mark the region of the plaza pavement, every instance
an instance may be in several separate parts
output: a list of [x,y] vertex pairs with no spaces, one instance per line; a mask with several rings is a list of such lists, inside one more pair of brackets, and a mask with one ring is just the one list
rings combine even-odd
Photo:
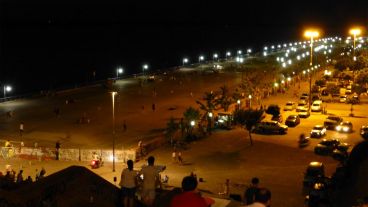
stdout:
[[[192,172],[206,181],[199,184],[199,188],[216,194],[222,190],[225,179],[229,178],[231,182],[231,193],[242,193],[245,187],[253,176],[258,176],[261,181],[261,185],[270,188],[273,194],[272,206],[302,206],[304,199],[301,193],[301,184],[304,170],[310,161],[323,161],[326,165],[327,175],[331,175],[338,163],[331,158],[314,155],[313,147],[319,140],[312,140],[312,145],[303,150],[297,148],[297,138],[301,132],[308,133],[312,126],[319,122],[323,122],[325,115],[313,113],[309,119],[302,120],[302,124],[295,128],[290,128],[287,135],[264,135],[252,134],[255,141],[254,147],[249,145],[248,132],[240,128],[229,131],[225,130],[218,130],[210,136],[191,144],[189,149],[182,152],[185,164],[179,165],[171,161],[171,148],[165,145],[151,153],[157,158],[157,164],[167,165],[167,169],[162,173],[170,177],[170,185],[179,186],[182,178]],[[30,145],[35,141],[52,148],[57,140],[62,140],[62,147],[80,146],[85,147],[111,147],[111,128],[112,124],[111,113],[111,96],[103,88],[90,88],[70,94],[61,94],[55,97],[48,97],[32,100],[20,100],[0,104],[1,115],[11,109],[15,111],[14,117],[10,119],[1,116],[1,137],[5,138],[10,137],[12,141],[25,141],[26,145]],[[119,96],[116,102],[117,147],[132,147],[136,145],[138,137],[147,138],[160,135],[169,117],[181,117],[182,113],[189,105],[196,106],[195,100],[200,98],[205,91],[216,90],[223,84],[233,87],[240,83],[240,74],[227,73],[216,75],[194,75],[182,74],[175,81],[167,77],[162,81],[158,80],[154,83],[146,83],[141,89],[134,79],[117,81]],[[89,163],[78,162],[21,160],[17,159],[7,160],[0,159],[0,167],[10,163],[15,170],[23,168],[26,174],[34,177],[36,169],[46,167],[47,175],[71,165],[77,165],[88,166]],[[112,172],[111,163],[107,163],[103,168],[92,170],[113,183],[113,176],[119,177],[124,166],[120,163],[116,167],[116,172]],[[276,103],[282,106],[293,97],[291,89],[287,93],[274,95],[263,101],[265,105]],[[342,104],[330,104],[327,110],[331,112],[344,114],[346,106]],[[82,116],[85,111],[91,119],[90,124],[76,124],[77,119]],[[364,118],[351,118],[355,126],[367,121],[365,112],[356,110]],[[18,123],[24,120],[26,132],[22,138],[18,134]],[[355,143],[361,139],[355,134],[346,136],[346,140]],[[61,116],[57,119],[53,112],[53,107],[61,107]],[[76,103],[65,105],[65,98],[74,98]],[[125,119],[128,127],[126,132],[119,128],[122,124]],[[151,103],[156,103],[156,112],[151,111]],[[308,89],[308,82],[302,82],[302,89]],[[141,161],[134,165],[139,168],[145,161]],[[151,96],[155,87],[158,96]],[[330,131],[327,136],[333,136],[337,133]],[[195,97],[189,96],[191,91]],[[169,110],[170,106],[177,109]],[[289,112],[284,114],[284,120]],[[145,106],[143,111],[141,105]]]

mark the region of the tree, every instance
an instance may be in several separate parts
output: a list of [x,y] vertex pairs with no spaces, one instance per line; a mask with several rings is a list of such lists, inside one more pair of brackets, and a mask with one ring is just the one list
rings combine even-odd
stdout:
[[224,110],[225,112],[228,111],[229,106],[233,103],[232,96],[231,98],[230,93],[228,88],[225,84],[224,86],[220,87],[220,97],[221,98],[217,99],[217,104],[221,106]]
[[326,81],[322,79],[318,80],[316,80],[315,83],[316,87],[317,86],[323,87],[326,83]]
[[361,85],[357,84],[354,84],[352,87],[352,92],[355,93],[360,97],[361,94],[367,91],[367,89]]
[[186,110],[183,114],[186,127],[187,131],[190,136],[192,136],[192,132],[193,128],[194,127],[190,126],[191,121],[197,122],[200,118],[200,114],[199,110],[196,109],[192,107],[190,107],[186,109]]
[[214,93],[205,92],[205,98],[204,96],[205,103],[203,103],[198,100],[196,102],[200,107],[201,110],[205,112],[204,113],[202,117],[202,120],[204,120],[207,118],[208,118],[207,125],[207,130],[208,128],[210,135],[211,133],[211,118],[207,115],[215,109],[215,107],[216,101]]
[[280,107],[277,105],[272,104],[272,105],[269,106],[266,111],[267,114],[270,114],[274,117],[278,116],[280,113]]
[[356,82],[361,85],[364,85],[368,83],[368,74],[367,72],[363,72],[361,73],[360,73],[356,79]]
[[250,109],[247,110],[241,109],[234,112],[234,121],[238,124],[239,124],[243,127],[248,130],[250,142],[252,146],[253,144],[252,135],[251,137],[252,130],[258,122],[259,123],[263,118],[263,114],[264,112],[261,108],[260,110],[254,109],[256,110]]
[[353,62],[351,58],[349,57],[346,57],[339,59],[335,65],[335,68],[341,71],[346,69],[347,68],[352,68],[353,66]]
[[165,134],[167,139],[171,144],[173,140],[173,138],[175,134],[179,128],[179,124],[175,122],[175,120],[172,116],[167,123],[166,130],[166,134]]
[[326,91],[330,94],[333,94],[331,95],[335,94],[339,94],[340,92],[340,87],[335,85],[327,85]]

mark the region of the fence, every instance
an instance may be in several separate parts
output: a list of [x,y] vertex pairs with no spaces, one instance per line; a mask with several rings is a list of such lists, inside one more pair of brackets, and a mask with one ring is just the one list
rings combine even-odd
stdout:
[[[5,159],[9,159],[15,157],[26,159],[51,160],[56,160],[56,149],[50,148],[43,148],[39,147],[35,148],[23,147],[19,148],[15,147],[1,147],[1,156]],[[59,149],[59,160],[70,161],[89,161],[93,158],[93,154],[96,153],[101,156],[102,159],[106,162],[112,162],[113,154],[112,150],[98,149]],[[136,149],[129,149],[127,150],[115,150],[115,162],[125,162],[130,159],[136,160]]]

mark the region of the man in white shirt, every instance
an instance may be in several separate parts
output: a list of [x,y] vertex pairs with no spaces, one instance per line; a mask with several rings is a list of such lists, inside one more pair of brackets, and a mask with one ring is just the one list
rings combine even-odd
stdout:
[[255,202],[251,204],[246,206],[247,207],[266,207],[270,206],[271,200],[271,191],[266,188],[259,188],[259,189],[256,193],[255,198]]
[[143,166],[139,174],[144,176],[143,177],[142,196],[142,198],[144,203],[148,206],[152,206],[153,203],[156,195],[155,191],[157,186],[160,184],[160,179],[159,174],[160,170],[158,170],[158,168],[154,166],[154,160],[155,160],[153,156],[148,157],[148,166]]

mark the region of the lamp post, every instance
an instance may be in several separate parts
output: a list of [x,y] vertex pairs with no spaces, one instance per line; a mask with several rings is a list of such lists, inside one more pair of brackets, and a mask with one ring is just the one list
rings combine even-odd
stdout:
[[115,96],[117,93],[118,92],[113,92],[111,93],[112,95],[112,124],[113,128],[112,126],[113,138],[113,157],[112,155],[113,163],[113,172],[115,172],[115,109],[114,111],[115,105]]
[[240,106],[241,102],[239,98],[237,101],[237,110],[240,110]]
[[212,112],[208,112],[208,131],[211,136],[212,121],[213,113]]
[[200,56],[199,57],[199,63],[204,60],[204,56],[202,55]]
[[[305,37],[310,38],[310,50],[311,48],[310,57],[310,65],[312,68],[313,64],[313,42],[315,37],[316,39],[319,35],[319,32],[315,30],[306,30],[304,34]],[[309,73],[309,111],[311,108],[311,96],[312,80],[311,73]]]
[[188,64],[189,59],[188,61],[188,58],[183,58],[183,67],[187,62]]
[[213,56],[213,60],[214,62],[216,58],[217,61],[218,55],[216,52]]
[[6,92],[10,92],[12,89],[12,87],[8,85],[4,85],[4,100],[6,97]]
[[148,66],[149,65],[145,64],[142,66],[143,72],[143,77],[145,75],[144,72],[146,70],[148,70]]
[[231,52],[227,51],[229,52],[226,52],[226,59],[230,57],[231,56]]
[[251,94],[248,96],[249,100],[249,108],[251,108],[252,99],[252,95]]
[[355,62],[356,59],[355,55],[356,43],[355,45],[356,41],[356,36],[361,34],[361,30],[358,28],[354,28],[349,31],[349,32],[352,36],[353,34],[353,58]]
[[118,68],[116,71],[116,79],[120,78],[119,77],[119,74],[122,74],[123,72],[123,68]]

